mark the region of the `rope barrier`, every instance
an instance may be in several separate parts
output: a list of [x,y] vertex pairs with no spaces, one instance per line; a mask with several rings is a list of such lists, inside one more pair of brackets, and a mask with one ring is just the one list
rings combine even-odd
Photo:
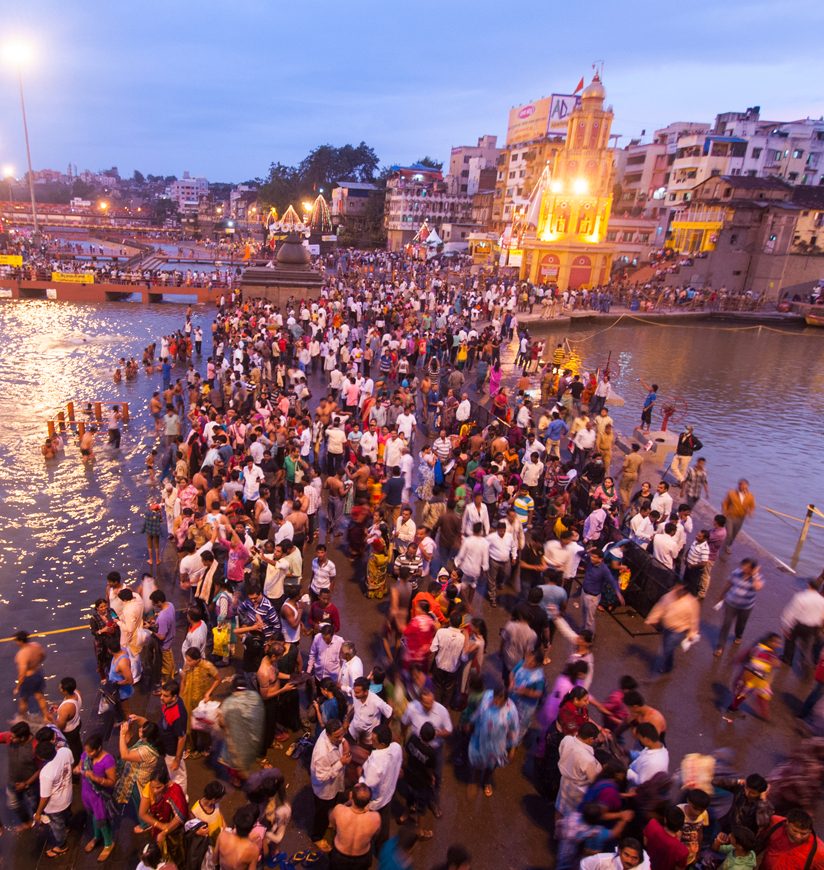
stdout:
[[[89,625],[81,625],[65,628],[45,631],[28,633],[30,638],[48,636],[70,632],[89,629]],[[0,638],[0,643],[7,643],[15,641],[15,637]]]
[[[782,517],[799,522],[804,523],[806,518],[801,518],[786,514],[764,506],[764,510],[778,517]],[[824,524],[812,522],[809,523],[810,527],[820,528],[824,528]],[[823,516],[820,512],[814,509],[814,512]]]

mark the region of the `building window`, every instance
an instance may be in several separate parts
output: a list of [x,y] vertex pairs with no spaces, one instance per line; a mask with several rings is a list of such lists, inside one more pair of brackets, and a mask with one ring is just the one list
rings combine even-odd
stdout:
[[737,241],[737,234],[731,234],[729,239],[730,243],[730,245],[735,245]]
[[804,151],[801,149],[795,149],[793,152],[793,158],[795,159],[799,159],[803,157]]
[[514,170],[512,171],[510,171],[509,176],[510,179],[514,179],[516,174]]
[[798,172],[790,172],[788,175],[788,181],[793,182],[797,181],[799,174]]
[[763,149],[760,147],[755,147],[752,149],[752,153],[751,155],[753,159],[757,159],[761,157],[762,151]]
[[468,164],[470,159],[469,155],[464,155],[463,158],[463,162],[464,164]]

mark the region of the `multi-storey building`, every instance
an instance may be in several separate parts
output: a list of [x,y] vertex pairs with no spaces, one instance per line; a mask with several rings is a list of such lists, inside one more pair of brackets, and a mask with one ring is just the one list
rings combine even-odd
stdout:
[[189,171],[185,171],[182,178],[172,182],[167,191],[168,197],[177,203],[178,208],[181,213],[196,212],[201,199],[209,196],[209,184],[207,179],[202,177],[190,177]]
[[471,195],[482,189],[482,174],[484,170],[496,167],[499,156],[502,150],[497,147],[497,136],[491,135],[479,137],[477,146],[455,146],[451,150],[447,180],[450,192],[454,193]]
[[437,230],[445,223],[464,224],[471,222],[472,197],[466,194],[451,193],[440,171],[418,164],[408,167],[393,166],[387,184],[385,206],[385,226],[387,233],[387,246],[389,250],[399,250],[412,240],[424,221]]

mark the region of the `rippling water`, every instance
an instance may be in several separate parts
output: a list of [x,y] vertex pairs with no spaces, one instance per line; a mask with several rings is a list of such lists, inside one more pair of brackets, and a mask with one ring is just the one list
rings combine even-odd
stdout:
[[[78,305],[65,303],[28,301],[0,304],[0,524],[0,602],[12,607],[2,634],[18,628],[45,629],[76,624],[92,600],[103,592],[106,573],[114,568],[132,577],[146,566],[141,523],[149,492],[144,462],[152,441],[148,433],[146,405],[152,390],[160,387],[160,374],[148,378],[141,372],[137,381],[115,385],[111,376],[120,356],[140,358],[145,345],[183,325],[185,305],[166,305],[147,308],[137,304]],[[46,435],[46,421],[69,401],[74,399],[78,415],[83,401],[129,402],[132,422],[124,431],[121,450],[115,453],[105,443],[105,434],[97,440],[95,468],[86,472],[81,463],[75,437],[70,438],[63,459],[45,464],[39,450]]]
[[[638,379],[659,384],[659,407],[664,397],[678,397],[689,410],[675,428],[690,422],[705,446],[702,453],[707,457],[711,500],[718,507],[725,492],[741,477],[749,478],[757,503],[800,518],[809,502],[824,510],[824,462],[821,445],[824,416],[824,330],[810,328],[781,334],[769,331],[729,331],[734,323],[722,328],[705,324],[690,326],[621,325],[605,331],[599,326],[569,331],[542,327],[536,330],[553,344],[568,336],[588,367],[605,366],[609,353],[615,391],[626,399],[626,406],[611,409],[618,430],[627,434],[640,422],[640,409],[646,392]],[[760,508],[744,527],[760,543],[785,562],[790,560],[801,524],[784,522]],[[799,572],[818,573],[824,565],[824,529],[812,528],[802,553]],[[660,425],[660,411],[654,415],[654,426]]]

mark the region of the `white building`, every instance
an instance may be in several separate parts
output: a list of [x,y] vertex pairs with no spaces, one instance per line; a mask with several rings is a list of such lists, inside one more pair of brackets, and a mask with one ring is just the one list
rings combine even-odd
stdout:
[[190,177],[189,171],[185,171],[182,178],[173,182],[167,189],[167,196],[176,203],[180,212],[185,213],[196,212],[201,199],[208,197],[209,191],[209,184],[207,179],[202,177]]

